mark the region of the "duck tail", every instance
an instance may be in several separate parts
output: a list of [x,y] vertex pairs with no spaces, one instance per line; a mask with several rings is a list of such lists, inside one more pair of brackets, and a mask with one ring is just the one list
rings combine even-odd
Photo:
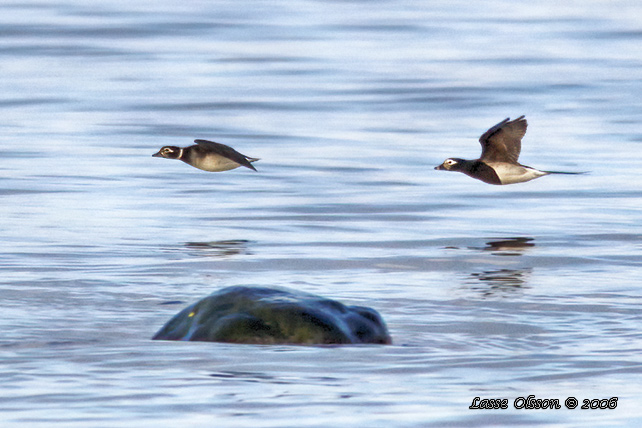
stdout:
[[243,166],[247,166],[246,167],[255,171],[257,171],[256,169],[251,163],[259,160],[261,159],[257,158],[246,157],[247,163],[243,163]]
[[541,171],[544,172],[547,174],[556,174],[575,175],[587,174],[590,172],[586,171],[578,172],[558,171]]

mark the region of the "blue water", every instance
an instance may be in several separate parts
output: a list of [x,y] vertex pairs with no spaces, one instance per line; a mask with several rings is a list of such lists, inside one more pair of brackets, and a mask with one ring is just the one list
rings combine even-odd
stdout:
[[[632,0],[575,3],[360,1],[87,2],[71,0],[63,2],[26,1],[0,4],[0,75],[2,86],[0,133],[0,330],[0,418],[3,426],[126,427],[193,426],[283,427],[372,426],[639,426],[642,422],[642,243],[642,4]],[[221,288],[238,284],[287,287],[377,309],[388,322],[393,346],[322,347],[266,346],[150,341],[151,336],[181,308]],[[580,176],[550,176],[522,184],[498,187],[432,168],[448,157],[477,158],[479,135],[500,120],[524,114],[529,122],[520,161],[540,169],[590,172]],[[220,141],[260,160],[252,170],[205,173],[179,162],[150,157],[163,145],[188,146],[195,137]],[[515,409],[513,400],[530,395],[561,401],[561,410]],[[508,398],[508,410],[470,410],[474,398]],[[616,409],[581,410],[582,400],[618,397]],[[581,403],[574,411],[563,405],[569,396]]]

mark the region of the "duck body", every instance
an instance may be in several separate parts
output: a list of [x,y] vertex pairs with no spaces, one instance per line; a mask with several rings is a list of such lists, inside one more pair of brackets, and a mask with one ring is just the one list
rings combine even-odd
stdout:
[[251,163],[260,160],[257,158],[253,158],[243,155],[227,145],[206,140],[195,139],[196,145],[183,148],[175,146],[164,146],[156,153],[151,156],[156,157],[160,157],[180,160],[194,167],[205,171],[214,172],[228,171],[243,166],[256,171],[256,169]]
[[487,163],[478,159],[476,160],[468,160],[456,158],[449,158],[441,165],[434,169],[461,172],[471,177],[489,184],[498,185],[504,185],[524,182],[532,180],[551,173],[552,172],[542,171],[526,166],[519,164],[517,165],[504,162],[497,162]]
[[518,162],[519,155],[521,151],[521,140],[526,132],[527,122],[523,115],[512,121],[508,118],[492,127],[481,136],[479,140],[482,147],[482,153],[479,159],[473,160],[467,160],[459,158],[448,158],[440,165],[434,168],[438,170],[444,170],[464,173],[472,178],[494,185],[505,185],[526,182],[550,174],[582,174],[574,172],[544,171],[523,165]]

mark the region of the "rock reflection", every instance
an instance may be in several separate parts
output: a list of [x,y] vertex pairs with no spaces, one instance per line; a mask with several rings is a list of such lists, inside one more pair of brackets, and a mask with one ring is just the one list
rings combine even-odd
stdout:
[[247,247],[250,241],[244,240],[225,240],[221,241],[199,242],[189,242],[184,245],[189,249],[197,250],[199,255],[215,257],[226,257],[243,254],[249,254]]

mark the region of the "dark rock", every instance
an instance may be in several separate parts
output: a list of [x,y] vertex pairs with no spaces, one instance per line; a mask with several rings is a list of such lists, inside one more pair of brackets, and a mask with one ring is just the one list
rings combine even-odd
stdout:
[[180,340],[264,344],[360,344],[365,343],[390,344],[391,340],[384,322],[379,314],[373,309],[359,306],[346,306],[339,302],[299,291],[272,288],[235,286],[223,289],[189,306],[176,315],[159,330],[153,338],[155,340]]

